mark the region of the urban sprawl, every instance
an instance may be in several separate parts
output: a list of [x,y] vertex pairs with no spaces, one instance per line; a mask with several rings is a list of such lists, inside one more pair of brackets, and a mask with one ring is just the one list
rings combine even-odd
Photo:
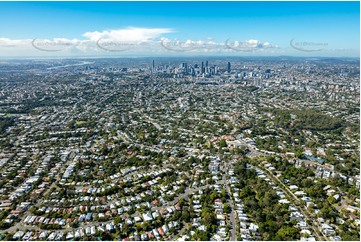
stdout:
[[360,78],[359,59],[343,58],[242,57],[197,57],[171,58],[43,59],[0,60],[0,240],[114,240],[133,241],[162,240],[297,240],[308,241],[331,240],[360,240],[360,161],[359,132]]

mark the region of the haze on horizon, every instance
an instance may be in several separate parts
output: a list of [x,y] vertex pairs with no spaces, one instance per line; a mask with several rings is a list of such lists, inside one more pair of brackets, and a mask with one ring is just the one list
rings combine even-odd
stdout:
[[206,2],[146,2],[0,2],[0,57],[22,57],[26,56],[39,57],[135,57],[158,56],[306,56],[333,57],[359,57],[360,47],[359,2]]

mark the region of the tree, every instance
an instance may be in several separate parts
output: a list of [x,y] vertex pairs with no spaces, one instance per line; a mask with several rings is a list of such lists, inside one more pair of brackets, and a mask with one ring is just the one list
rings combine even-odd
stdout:
[[295,156],[298,158],[303,158],[304,156],[303,152],[301,151],[303,150],[298,149],[300,150],[296,150],[295,152]]
[[282,226],[278,231],[276,235],[283,240],[294,240],[299,238],[299,229],[295,228],[296,227]]
[[260,227],[260,232],[266,232],[270,234],[275,234],[279,227],[278,226],[276,222],[271,220],[269,220],[263,223],[259,223]]
[[210,227],[214,224],[216,224],[216,217],[214,213],[213,212],[203,211],[202,214],[202,223],[208,227],[206,228],[212,228]]
[[208,232],[197,230],[196,235],[195,233],[196,240],[205,241],[209,241],[209,237],[207,233]]
[[181,219],[186,222],[190,222],[190,213],[188,211],[184,210],[182,212]]
[[219,146],[221,148],[227,147],[227,143],[225,139],[222,139],[221,141],[220,139]]
[[119,217],[115,217],[114,220],[114,224],[117,225],[121,223],[122,221],[123,220]]
[[225,203],[223,207],[224,211],[224,212],[229,213],[230,211],[230,207],[228,203]]

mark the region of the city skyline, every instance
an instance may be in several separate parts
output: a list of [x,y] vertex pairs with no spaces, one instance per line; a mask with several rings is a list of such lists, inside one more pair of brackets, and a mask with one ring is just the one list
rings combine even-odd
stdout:
[[213,55],[246,56],[281,56],[359,57],[359,16],[359,2],[353,2],[159,2],[4,2],[0,2],[0,57],[32,56],[36,57],[57,56],[71,57],[75,56],[94,57],[177,56]]

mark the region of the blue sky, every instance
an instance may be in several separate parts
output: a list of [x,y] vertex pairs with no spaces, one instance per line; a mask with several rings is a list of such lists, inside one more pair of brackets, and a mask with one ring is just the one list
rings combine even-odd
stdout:
[[[218,47],[211,51],[204,51],[201,47],[189,52],[183,50],[182,54],[193,54],[200,52],[207,54],[224,54],[222,49],[226,40],[234,46],[243,50],[250,47],[252,51],[235,51],[231,53],[229,47],[226,53],[241,55],[282,55],[305,56],[359,56],[360,37],[360,4],[356,2],[33,2],[0,2],[0,55],[47,55],[51,53],[31,47],[26,48],[26,44],[32,40],[37,39],[36,45],[42,46],[40,41],[50,41],[46,45],[56,49],[58,55],[108,55],[120,54],[115,51],[95,50],[96,46],[90,42],[96,42],[97,38],[120,41],[125,39],[119,36],[127,35],[126,41],[133,40],[128,36],[136,36],[134,41],[138,41],[142,38],[152,38],[154,51],[149,53],[143,49],[133,49],[121,53],[130,54],[135,53],[149,55],[157,55],[178,54],[166,49],[158,48],[155,43],[166,39],[170,44],[177,40],[183,42],[187,41],[191,44],[210,42]],[[59,41],[63,44],[61,48],[54,47]],[[70,49],[76,45],[76,51]],[[301,48],[292,48],[296,45]],[[64,44],[67,40],[68,45]]]

